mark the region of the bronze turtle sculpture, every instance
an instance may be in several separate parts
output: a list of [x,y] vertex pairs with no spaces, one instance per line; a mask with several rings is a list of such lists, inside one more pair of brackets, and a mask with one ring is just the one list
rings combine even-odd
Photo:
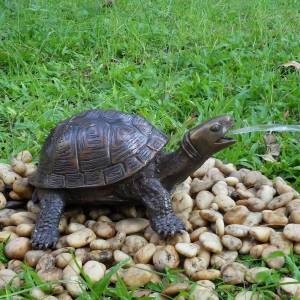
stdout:
[[34,202],[40,201],[40,211],[36,225],[31,238],[31,242],[34,248],[53,248],[57,244],[59,237],[58,225],[65,206],[70,203],[95,204],[127,204],[142,203],[146,207],[152,229],[164,237],[171,235],[186,229],[186,225],[173,213],[171,203],[170,194],[175,185],[185,179],[205,162],[213,154],[235,143],[236,139],[225,137],[226,132],[235,125],[233,121],[229,116],[214,117],[186,133],[178,150],[172,153],[161,150],[170,139],[140,116],[112,110],[87,110],[76,115],[71,118],[60,123],[54,128],[46,139],[41,151],[37,171],[30,179],[30,183],[35,187],[35,193]]

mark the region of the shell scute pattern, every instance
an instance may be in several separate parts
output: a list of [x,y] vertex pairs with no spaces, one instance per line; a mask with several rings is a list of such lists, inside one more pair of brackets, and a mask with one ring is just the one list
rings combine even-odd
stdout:
[[91,186],[103,186],[115,183],[132,175],[148,164],[167,142],[169,138],[141,117],[116,111],[89,110],[78,114],[70,119],[63,122],[53,129],[51,133],[46,140],[42,149],[38,169],[35,175],[31,178],[31,182],[37,187],[50,188],[77,188]]

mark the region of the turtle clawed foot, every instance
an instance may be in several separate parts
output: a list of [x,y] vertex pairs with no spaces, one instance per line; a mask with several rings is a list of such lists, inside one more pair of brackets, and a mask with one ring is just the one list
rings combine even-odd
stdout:
[[162,238],[166,238],[168,236],[173,236],[177,233],[187,230],[187,228],[185,224],[177,217],[173,214],[169,214],[167,215],[160,215],[153,218],[151,223],[153,228]]
[[58,230],[52,230],[51,232],[35,228],[32,235],[31,240],[31,242],[33,249],[43,250],[48,249],[54,249],[57,243],[59,238],[59,234]]

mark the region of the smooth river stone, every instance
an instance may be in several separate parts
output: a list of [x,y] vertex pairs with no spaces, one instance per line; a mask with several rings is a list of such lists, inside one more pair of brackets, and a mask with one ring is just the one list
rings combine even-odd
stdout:
[[125,219],[120,221],[116,223],[115,227],[116,231],[123,231],[127,234],[130,234],[139,232],[143,230],[147,227],[149,226],[149,221],[145,219],[141,218],[128,218],[130,219]]
[[12,259],[23,260],[27,252],[31,250],[31,246],[30,241],[28,238],[24,237],[19,237],[11,240],[6,244],[4,254],[5,252],[5,255],[8,259]]
[[130,267],[124,274],[123,279],[124,282],[127,287],[135,287],[143,285],[145,285],[151,280],[152,276],[151,270],[148,265],[144,264],[138,264],[134,267]]
[[288,223],[288,219],[285,215],[284,212],[281,211],[281,208],[278,209],[274,211],[270,210],[266,210],[262,211],[262,217],[264,221],[268,224],[275,226],[283,226],[287,224]]
[[19,288],[21,286],[21,282],[19,277],[18,276],[14,271],[7,269],[3,269],[1,270],[0,271],[0,288],[1,290],[5,290],[5,289],[8,284],[12,284],[10,285],[15,288]]
[[201,280],[213,280],[219,277],[220,277],[221,273],[219,270],[213,269],[206,269],[208,270],[203,270],[199,271],[192,276],[192,280],[196,281]]
[[273,231],[270,237],[270,244],[277,247],[281,250],[286,254],[289,255],[291,247],[292,249],[293,247],[293,241],[284,236],[283,232],[277,232]]
[[300,224],[287,224],[284,228],[283,233],[285,237],[292,241],[299,242],[300,240]]
[[156,250],[157,250],[155,245],[151,243],[149,243],[139,249],[134,256],[134,261],[137,263],[143,263],[145,264],[150,263]]
[[164,246],[158,250],[156,252],[153,257],[153,263],[157,271],[162,272],[166,271],[165,270],[165,266],[169,267],[172,270],[177,268],[180,262],[180,258],[179,255],[174,246],[169,245],[165,245],[167,246]]
[[216,234],[209,232],[205,232],[200,235],[199,240],[202,246],[207,250],[211,252],[218,253],[219,253],[222,251],[223,247],[221,240]]
[[194,257],[196,256],[198,251],[199,251],[199,246],[197,244],[185,243],[178,243],[175,245],[175,249],[181,254],[186,257]]
[[265,243],[269,241],[271,234],[275,231],[271,228],[267,227],[256,226],[254,226],[250,228],[249,233],[252,236],[257,240],[263,243]]
[[[278,257],[270,258],[266,259],[266,262],[269,268],[277,270],[279,270],[284,266],[285,262],[285,258],[281,256],[276,256]],[[279,251],[279,250],[276,246],[268,245],[262,252],[262,256],[263,258],[267,258],[268,256],[274,252]]]
[[289,193],[285,193],[279,196],[274,198],[268,203],[266,208],[272,210],[273,210],[277,209],[281,207],[285,207],[293,198],[294,197],[294,193],[292,192],[287,192]]
[[225,234],[231,235],[235,237],[245,237],[249,235],[249,231],[250,227],[248,226],[237,224],[230,224],[232,225],[227,225],[225,228]]
[[227,224],[242,224],[245,220],[249,214],[249,211],[247,207],[241,205],[237,205],[225,213],[224,218],[224,222]]
[[87,228],[76,231],[66,237],[66,241],[69,246],[76,248],[80,248],[89,244],[97,238],[95,233],[91,229]]
[[179,294],[180,291],[189,291],[190,287],[190,284],[186,282],[178,282],[176,283],[172,283],[164,287],[164,288],[161,293],[166,295],[170,296],[174,295]]

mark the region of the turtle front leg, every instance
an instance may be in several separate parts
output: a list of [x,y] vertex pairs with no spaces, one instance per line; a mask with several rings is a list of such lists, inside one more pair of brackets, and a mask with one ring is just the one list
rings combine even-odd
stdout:
[[31,241],[33,248],[40,249],[54,248],[58,241],[59,237],[59,233],[58,226],[65,204],[66,200],[66,196],[62,193],[54,192],[50,192],[41,199],[40,204],[40,210],[37,222],[32,234]]
[[185,224],[173,213],[171,202],[170,195],[166,189],[162,186],[160,181],[156,178],[150,178],[141,174],[130,182],[126,184],[119,186],[118,194],[128,199],[141,200],[145,206],[146,206],[151,226],[157,233],[163,237],[172,236],[176,233],[187,229]]

